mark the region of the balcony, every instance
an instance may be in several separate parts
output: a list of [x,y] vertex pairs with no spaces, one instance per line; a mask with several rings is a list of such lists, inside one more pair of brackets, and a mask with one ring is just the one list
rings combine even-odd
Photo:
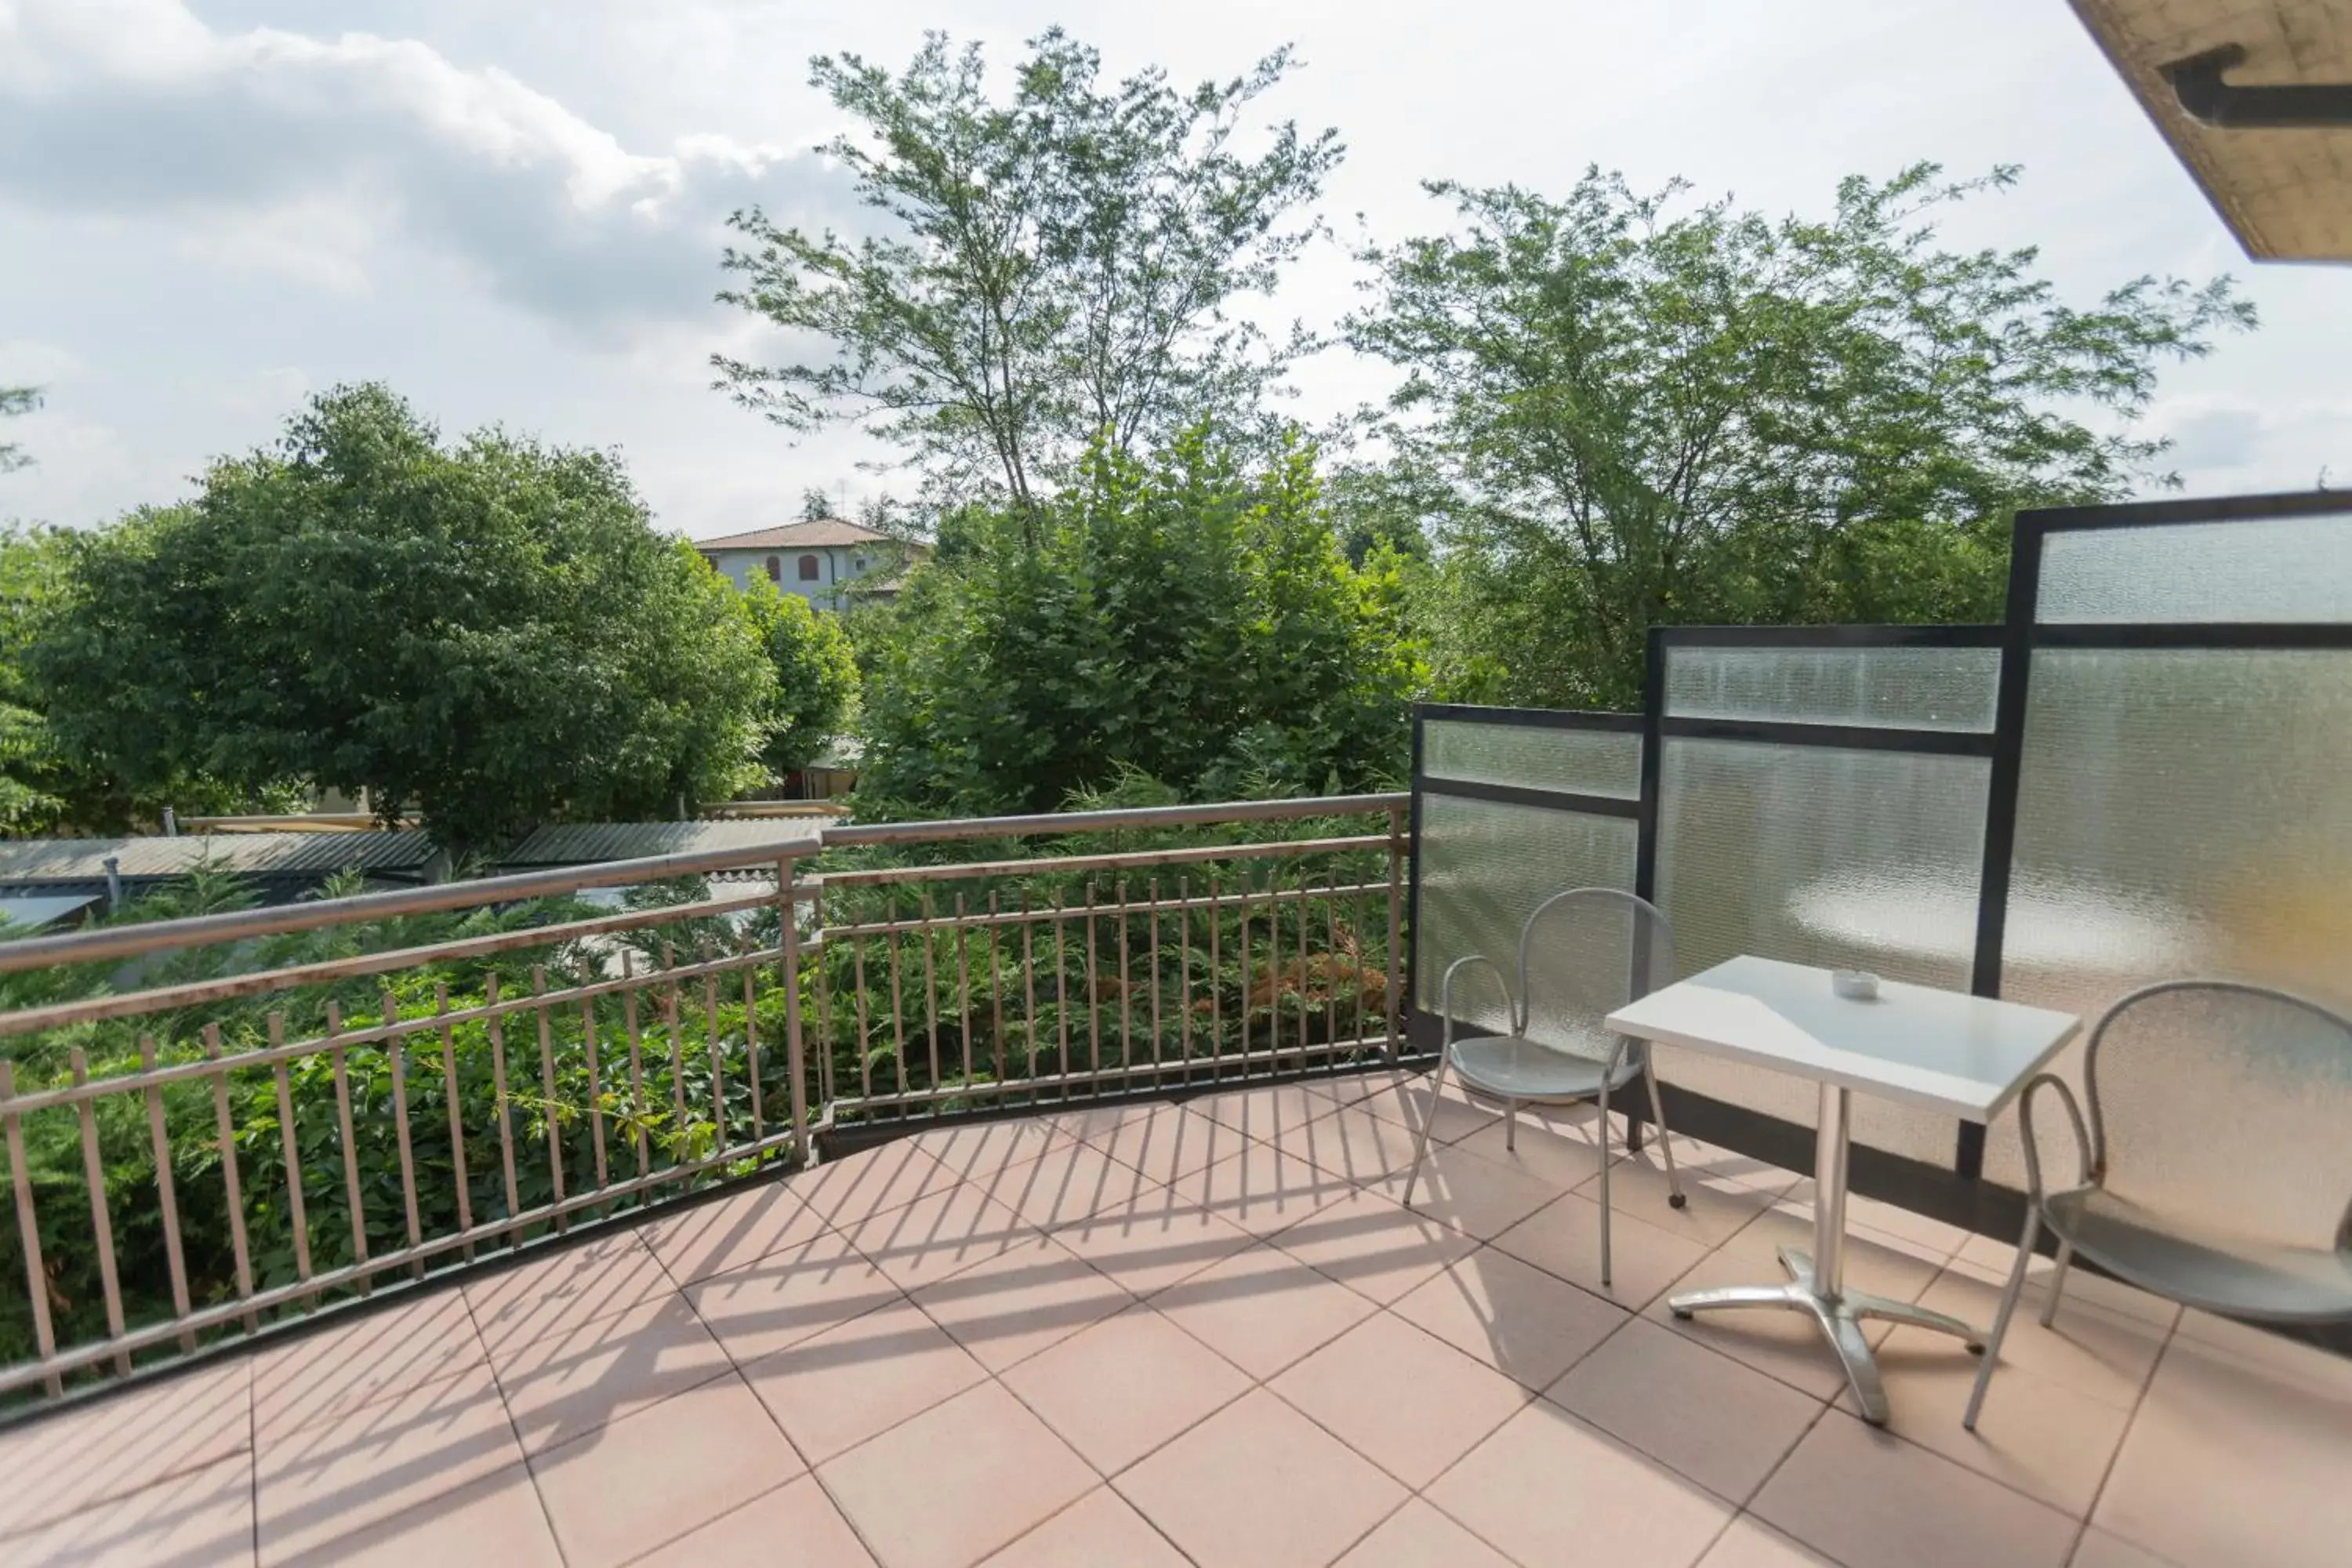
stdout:
[[[1615,1288],[1598,1284],[1589,1122],[1525,1124],[1510,1154],[1491,1115],[1449,1099],[1434,1106],[1433,1183],[1415,1213],[1393,1201],[1417,1122],[1433,1113],[1416,1076],[1373,1071],[1163,1102],[1040,1114],[922,1132],[450,1283],[0,1437],[0,1542],[10,1561],[489,1563],[1155,1563],[2085,1564],[2327,1563],[2352,1530],[2352,1363],[2099,1280],[2078,1280],[2052,1331],[2021,1314],[1979,1434],[1958,1426],[1971,1363],[1946,1342],[1899,1331],[1881,1350],[1896,1414],[1885,1433],[1851,1415],[1832,1363],[1793,1317],[1672,1321],[1661,1303],[1670,1288],[1754,1277],[1806,1223],[1808,1184],[1759,1163],[1677,1138],[1691,1206],[1670,1211],[1651,1150],[1618,1165]],[[1856,1201],[1853,1275],[1871,1290],[1986,1317],[2008,1249],[1905,1211]]]
[[[1515,1147],[1491,1109],[1430,1089],[1444,971],[1465,954],[1509,952],[1529,911],[1564,886],[1640,890],[1670,917],[1682,974],[1751,952],[2089,1015],[2150,978],[2239,973],[2337,1001],[2352,929],[2352,580],[2339,502],[2326,498],[2031,516],[2020,523],[2021,601],[2007,626],[1664,630],[1642,715],[1428,708],[1417,719],[1412,794],[897,825],[841,825],[756,845],[0,942],[0,1117],[13,1211],[0,1244],[0,1561],[688,1563],[1377,1564],[2331,1565],[2352,1532],[2352,1360],[2325,1345],[2172,1307],[2079,1267],[2048,1330],[2030,1281],[1978,1429],[1960,1423],[1976,1363],[1948,1340],[1874,1325],[1893,1417],[1867,1426],[1811,1324],[1794,1314],[1672,1318],[1668,1295],[1761,1279],[1811,1226],[1811,1087],[1747,1064],[1662,1048],[1664,1108],[1690,1205],[1671,1208],[1646,1104],[1612,1142],[1613,1278],[1600,1278],[1600,1126],[1589,1110],[1522,1114]],[[1864,1100],[1854,1110],[1847,1275],[1857,1290],[1987,1322],[2024,1212],[2019,1122]],[[2138,1110],[2177,1156],[2282,1173],[2307,1210],[2352,1189],[2341,1131],[2182,1086],[2283,1054],[2259,1029],[2189,1031]],[[1424,1129],[1433,1149],[1411,1210],[1402,1174]],[[1480,996],[1454,1023],[1498,1021]]]

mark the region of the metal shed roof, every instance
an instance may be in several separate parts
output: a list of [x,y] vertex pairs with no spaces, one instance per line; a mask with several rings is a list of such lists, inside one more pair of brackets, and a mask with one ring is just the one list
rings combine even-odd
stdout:
[[818,837],[818,824],[772,819],[724,819],[702,821],[560,825],[540,827],[505,853],[500,868],[513,870],[604,862],[683,852],[791,844],[804,852],[814,848]]
[[318,879],[352,868],[372,875],[423,879],[439,851],[423,831],[406,831],[237,833],[229,835],[0,841],[0,885],[39,889],[54,884],[104,884],[107,858],[116,858],[120,876],[130,882],[185,875],[201,860],[253,878]]

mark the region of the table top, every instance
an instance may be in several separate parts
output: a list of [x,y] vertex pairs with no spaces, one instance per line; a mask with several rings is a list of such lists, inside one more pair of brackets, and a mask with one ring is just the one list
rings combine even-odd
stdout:
[[1835,995],[1829,970],[1744,955],[1646,995],[1608,1015],[1608,1026],[1621,1033],[1824,1082],[1978,1121],[1990,1121],[2081,1026],[2076,1016],[1882,979],[1877,998],[1863,1002]]

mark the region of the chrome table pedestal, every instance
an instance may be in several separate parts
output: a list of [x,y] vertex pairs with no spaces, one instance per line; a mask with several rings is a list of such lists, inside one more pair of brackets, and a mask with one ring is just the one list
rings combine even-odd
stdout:
[[1667,1305],[1676,1318],[1687,1320],[1697,1312],[1744,1308],[1798,1311],[1811,1314],[1840,1360],[1864,1420],[1883,1426],[1890,1414],[1887,1397],[1859,1321],[1875,1318],[1959,1337],[1972,1352],[1982,1353],[1985,1342],[1979,1331],[1954,1316],[1843,1288],[1845,1205],[1848,1186],[1850,1090],[1827,1083],[1822,1085],[1817,1135],[1814,1247],[1811,1255],[1791,1247],[1779,1248],[1779,1259],[1790,1279],[1786,1284],[1730,1287],[1688,1292],[1670,1298]]

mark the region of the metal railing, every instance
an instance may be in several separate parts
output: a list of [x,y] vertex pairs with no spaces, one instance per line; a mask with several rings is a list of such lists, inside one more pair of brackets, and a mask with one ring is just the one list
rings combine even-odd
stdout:
[[[1396,1048],[1408,797],[1379,795],[804,830],[772,843],[1,942],[0,1111],[15,1226],[0,1226],[0,1397],[68,1387],[300,1319],[380,1284],[506,1255],[540,1238],[807,1156],[828,1130],[1276,1071]],[[1022,858],[995,845],[1045,835],[1109,842]],[[642,906],[612,910],[578,895],[622,887]],[[990,846],[983,858],[951,858],[956,844]]]

